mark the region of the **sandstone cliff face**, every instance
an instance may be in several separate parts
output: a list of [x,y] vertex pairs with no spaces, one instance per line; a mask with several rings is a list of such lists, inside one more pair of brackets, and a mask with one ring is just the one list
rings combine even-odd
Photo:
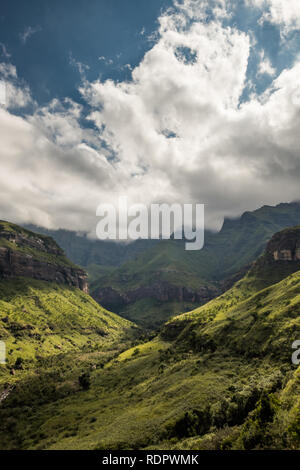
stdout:
[[74,266],[65,258],[64,253],[61,249],[50,237],[40,236],[31,232],[14,225],[6,222],[0,222],[0,277],[8,278],[13,277],[29,277],[40,280],[56,282],[60,284],[65,284],[76,287],[88,293],[88,287],[86,273],[81,269]]
[[149,298],[164,302],[172,301],[185,302],[192,302],[200,305],[205,303],[215,297],[218,293],[216,289],[201,286],[196,291],[189,288],[172,285],[166,282],[162,282],[152,285],[139,287],[136,289],[130,290],[125,293],[111,287],[100,288],[95,292],[93,294],[94,299],[104,306],[114,311],[118,311],[119,309],[142,299]]
[[300,261],[300,227],[297,227],[285,230],[274,235],[268,244],[267,249],[267,254],[272,257],[274,261],[289,261],[291,262]]

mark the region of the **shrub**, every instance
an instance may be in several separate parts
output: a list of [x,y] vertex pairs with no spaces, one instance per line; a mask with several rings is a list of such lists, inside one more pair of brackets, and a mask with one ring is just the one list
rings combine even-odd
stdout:
[[80,375],[78,380],[79,382],[80,387],[84,390],[88,390],[89,389],[91,384],[90,375],[89,373],[84,373]]

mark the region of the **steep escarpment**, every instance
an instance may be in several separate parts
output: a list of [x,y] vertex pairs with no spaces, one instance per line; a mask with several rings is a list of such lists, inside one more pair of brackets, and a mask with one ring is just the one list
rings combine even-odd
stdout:
[[291,274],[300,270],[300,226],[288,228],[273,235],[270,241],[269,241],[263,254],[253,265],[246,278],[257,285],[267,286],[280,281]]
[[49,237],[31,232],[11,223],[0,221],[0,277],[5,278],[24,277],[33,278],[38,280],[49,281],[76,287],[88,293],[88,287],[86,273],[81,269],[74,265],[65,257],[64,253],[54,240]]
[[298,227],[289,228],[278,233],[273,236],[267,247],[267,253],[273,256],[274,261],[291,261],[296,262],[300,261],[300,226],[296,226]]
[[202,304],[207,302],[217,295],[218,291],[212,287],[200,286],[199,289],[192,289],[187,287],[172,285],[167,282],[156,283],[146,286],[141,286],[135,289],[124,292],[118,290],[111,287],[105,287],[96,289],[92,294],[93,298],[107,308],[116,311],[123,307],[143,299],[154,299],[160,302],[176,301],[177,302],[188,302]]

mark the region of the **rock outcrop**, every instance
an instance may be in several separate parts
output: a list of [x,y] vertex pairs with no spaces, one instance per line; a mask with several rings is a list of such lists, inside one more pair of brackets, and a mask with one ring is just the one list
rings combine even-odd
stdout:
[[200,286],[196,291],[185,287],[177,286],[171,284],[167,282],[161,282],[147,286],[143,286],[130,290],[125,293],[118,290],[112,287],[105,287],[97,289],[92,295],[94,299],[103,305],[104,307],[118,312],[122,308],[139,300],[147,298],[154,299],[161,302],[168,302],[172,301],[185,302],[189,302],[201,305],[207,302],[216,296],[218,292],[217,289]]
[[286,277],[300,270],[300,226],[289,228],[275,234],[268,243],[264,253],[252,266],[249,272],[250,277],[255,278],[265,283],[272,282],[272,283],[279,282]]
[[76,287],[87,293],[88,291],[87,277],[85,272],[71,263],[65,256],[62,250],[51,237],[36,234],[15,225],[5,222],[0,221],[0,277],[4,278],[19,277],[29,277],[40,280],[49,281]]
[[271,255],[274,261],[289,261],[291,262],[300,261],[300,227],[296,227],[284,230],[274,235],[268,244],[266,252],[269,256]]

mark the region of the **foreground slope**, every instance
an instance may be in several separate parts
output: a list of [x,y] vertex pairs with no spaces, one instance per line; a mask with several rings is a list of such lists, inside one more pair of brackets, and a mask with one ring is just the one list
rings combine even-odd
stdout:
[[[25,371],[33,367],[37,367],[38,363],[47,358],[53,358],[58,355],[86,350],[95,350],[108,349],[112,344],[125,338],[133,328],[129,322],[104,309],[85,293],[75,288],[27,278],[18,278],[11,280],[1,280],[0,285],[0,339],[6,343],[7,359],[6,366],[0,366],[0,383],[8,380],[8,373],[16,378]],[[21,360],[22,367],[18,366]]]
[[84,367],[85,359],[89,354],[106,359],[119,352],[137,334],[137,327],[126,320],[104,309],[87,294],[86,273],[69,261],[60,248],[51,238],[36,234],[10,223],[1,221],[0,226],[0,340],[5,343],[6,353],[6,364],[0,364],[0,404],[15,386],[23,387],[24,380],[38,380],[47,372],[60,370],[58,363],[64,364],[78,374],[79,367]]
[[[45,389],[42,397],[38,385],[30,388],[31,403],[26,389],[15,389],[0,408],[2,427],[0,438],[5,448],[62,449],[130,449],[134,448],[153,449],[300,449],[300,411],[299,407],[300,369],[291,360],[293,342],[300,339],[300,276],[297,244],[300,240],[300,229],[292,229],[271,240],[266,251],[246,276],[229,291],[202,307],[173,319],[164,326],[160,336],[125,351],[99,368],[100,359],[93,357],[94,368],[91,372],[91,387],[87,390],[78,390],[70,385],[68,394],[59,396],[58,383],[52,378],[53,391]],[[40,405],[29,408],[28,403]]]

